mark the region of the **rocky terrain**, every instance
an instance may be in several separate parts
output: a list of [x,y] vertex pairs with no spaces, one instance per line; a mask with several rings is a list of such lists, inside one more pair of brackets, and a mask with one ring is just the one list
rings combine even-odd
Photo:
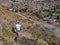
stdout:
[[[60,23],[58,22],[48,22],[41,20],[44,18],[52,15],[53,13],[58,12],[60,11],[60,8],[57,8],[58,7],[60,7],[55,5],[58,5],[60,3],[56,3],[59,2],[59,1],[54,0],[57,2],[53,2],[54,1],[51,2],[47,1],[46,3],[44,0],[41,2],[33,0],[35,1],[31,2],[31,1],[26,2],[28,1],[25,2],[24,0],[23,4],[21,1],[19,2],[18,3],[19,0],[17,2],[13,2],[13,6],[12,8],[12,4],[11,0],[10,2],[7,0],[3,1],[5,0],[1,0],[0,3],[1,4],[0,7],[0,45],[60,45]],[[21,32],[19,33],[20,35],[17,40],[18,41],[14,41],[14,39],[16,36],[16,34],[12,32],[12,27],[14,27],[16,23],[17,22],[19,21],[22,26],[21,28]],[[18,4],[22,4],[22,5],[21,5],[17,8],[16,8]],[[52,2],[54,3],[52,5]],[[54,7],[54,6],[57,7],[55,8]],[[9,10],[12,9],[14,10]],[[52,7],[52,11],[51,9]],[[24,9],[21,9],[22,8]],[[26,8],[28,9],[25,9]],[[56,11],[57,10],[59,11]]]

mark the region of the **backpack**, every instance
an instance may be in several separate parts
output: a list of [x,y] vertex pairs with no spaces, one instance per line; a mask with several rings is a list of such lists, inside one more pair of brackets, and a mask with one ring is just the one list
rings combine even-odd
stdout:
[[14,28],[12,28],[12,32],[16,33],[16,29]]

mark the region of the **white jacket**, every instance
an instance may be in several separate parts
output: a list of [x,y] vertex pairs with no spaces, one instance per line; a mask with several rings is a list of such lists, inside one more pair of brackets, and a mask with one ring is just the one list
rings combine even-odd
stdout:
[[16,24],[16,29],[19,31],[21,27],[21,25],[20,24]]

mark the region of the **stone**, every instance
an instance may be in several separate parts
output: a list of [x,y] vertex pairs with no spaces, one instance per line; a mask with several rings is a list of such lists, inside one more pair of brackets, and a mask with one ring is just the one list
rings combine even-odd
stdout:
[[34,39],[30,33],[24,32],[23,33],[22,32],[17,40],[17,42],[21,45],[35,45],[35,43]]

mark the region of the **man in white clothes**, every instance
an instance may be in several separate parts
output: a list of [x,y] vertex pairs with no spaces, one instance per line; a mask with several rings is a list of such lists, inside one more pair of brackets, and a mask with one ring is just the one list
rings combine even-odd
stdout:
[[21,30],[21,25],[19,23],[18,21],[15,27],[15,31],[17,35],[17,38],[16,36],[14,40],[16,41],[19,36],[19,34]]
[[17,22],[16,27],[16,31],[19,32],[20,32],[21,26],[19,23],[20,22]]

